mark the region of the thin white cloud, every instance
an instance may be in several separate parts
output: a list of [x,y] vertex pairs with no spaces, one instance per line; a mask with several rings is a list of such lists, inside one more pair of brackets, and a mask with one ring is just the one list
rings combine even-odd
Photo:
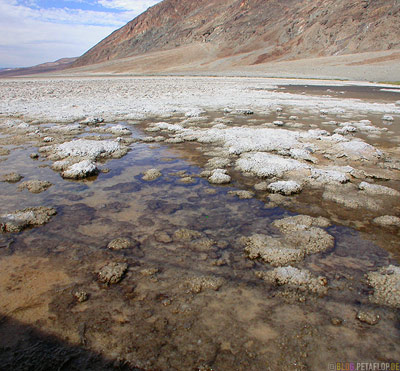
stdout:
[[[147,8],[149,3],[155,3],[159,1],[131,1],[136,4],[136,9],[134,6],[121,12],[91,11],[87,10],[60,8],[43,9],[30,7],[18,4],[16,0],[0,0],[0,67],[14,67],[29,66],[58,59],[64,57],[79,56],[117,28],[122,26],[140,13],[139,7],[140,3]],[[34,0],[27,0],[33,3]]]
[[[35,0],[23,0],[22,3],[24,5],[35,8],[39,8],[38,4],[37,6],[37,1]],[[17,5],[18,3],[16,1],[12,1],[13,4]]]
[[37,8],[33,9],[26,6],[8,3],[6,0],[0,0],[0,20],[20,20],[24,21],[29,20],[39,20],[43,22],[79,24],[85,25],[116,26],[121,26],[138,14],[131,11],[120,12],[118,13],[112,12],[105,12],[88,10],[61,8],[55,8],[43,9]]
[[124,10],[133,11],[139,14],[146,10],[148,8],[154,5],[160,1],[154,0],[99,0],[98,3],[106,8]]
[[34,21],[25,21],[20,24],[18,30],[13,31],[8,38],[2,37],[6,32],[8,26],[0,22],[0,66],[5,67],[15,67],[30,66],[58,59],[64,57],[68,57],[79,56],[113,31],[113,27],[90,26],[78,25],[58,25],[53,23],[49,23]]

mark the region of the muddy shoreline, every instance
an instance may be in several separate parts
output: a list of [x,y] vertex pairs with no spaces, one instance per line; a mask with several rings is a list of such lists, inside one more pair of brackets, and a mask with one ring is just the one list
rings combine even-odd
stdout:
[[[111,92],[95,92],[85,109],[92,112],[84,116],[80,107],[89,88],[94,90],[101,80],[47,82],[0,82],[0,91],[10,104],[0,115],[1,200],[0,269],[1,321],[0,362],[10,368],[20,369],[41,364],[41,353],[46,352],[44,365],[69,365],[70,369],[90,369],[87,363],[94,362],[92,369],[197,370],[310,370],[327,368],[329,363],[358,360],[396,362],[399,350],[400,216],[400,108],[394,99],[396,93],[383,93],[372,102],[376,89],[336,87],[323,98],[320,94],[331,87],[285,87],[283,96],[279,88],[255,80],[236,87],[237,79],[211,86],[208,99],[221,88],[233,94],[208,104],[212,109],[193,102],[207,84],[199,78],[184,83],[199,88],[194,98],[183,98],[189,92],[168,90],[172,100],[151,107],[143,104],[139,110],[132,100],[138,92],[125,91],[126,101],[110,103],[110,94],[124,78],[109,87]],[[49,107],[42,110],[46,97],[33,108],[36,95],[47,89]],[[151,78],[153,92],[168,82]],[[59,97],[70,88],[63,107]],[[76,105],[80,112],[71,114],[69,104]],[[247,105],[237,103],[252,97]],[[130,100],[133,111],[126,111]]]

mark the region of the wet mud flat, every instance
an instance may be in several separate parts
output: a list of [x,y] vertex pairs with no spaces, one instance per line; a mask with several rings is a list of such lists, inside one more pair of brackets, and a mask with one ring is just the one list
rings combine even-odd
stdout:
[[293,84],[287,85],[278,85],[278,89],[286,90],[292,93],[299,93],[303,95],[321,96],[325,96],[348,99],[360,99],[372,102],[387,102],[400,100],[400,89],[398,86],[394,85],[384,87],[382,86],[360,86],[356,85],[348,86],[330,86],[318,85],[317,83],[310,85]]
[[400,262],[400,196],[399,116],[376,113],[313,110],[281,105],[265,111],[230,107],[216,111],[200,110],[119,122],[103,121],[100,117],[76,122],[54,123],[4,117],[0,121],[1,181],[0,287],[1,307],[0,364],[6,369],[131,369],[154,370],[307,370],[326,369],[329,363],[350,361],[371,362],[397,362],[399,353]]

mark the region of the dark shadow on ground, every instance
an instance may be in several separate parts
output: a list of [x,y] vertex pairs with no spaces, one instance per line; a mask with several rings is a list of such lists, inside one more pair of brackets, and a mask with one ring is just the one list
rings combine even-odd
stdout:
[[29,371],[33,370],[38,371],[75,370],[79,371],[88,370],[129,370],[140,371],[143,370],[127,364],[123,361],[108,359],[99,354],[93,352],[82,347],[70,344],[54,336],[45,333],[33,327],[5,316],[0,318],[0,371]]

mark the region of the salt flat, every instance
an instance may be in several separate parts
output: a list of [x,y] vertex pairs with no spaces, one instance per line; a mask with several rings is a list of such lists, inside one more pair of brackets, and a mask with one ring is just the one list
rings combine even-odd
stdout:
[[[332,113],[359,111],[391,114],[400,113],[400,108],[393,103],[378,103],[326,97],[312,97],[307,95],[293,94],[275,89],[277,84],[283,85],[298,84],[306,85],[319,84],[330,86],[350,86],[357,83],[330,81],[246,78],[208,77],[133,77],[129,78],[115,77],[101,78],[94,77],[90,78],[53,78],[0,80],[0,115],[22,115],[26,118],[60,122],[68,122],[98,116],[110,121],[135,119],[150,115],[171,115],[175,113],[187,113],[188,116],[193,115],[193,109],[201,109],[214,110],[226,108],[238,109],[247,108],[262,110],[274,109],[280,105],[285,105],[313,111],[326,110]],[[356,85],[371,86],[367,83],[358,83]]]

